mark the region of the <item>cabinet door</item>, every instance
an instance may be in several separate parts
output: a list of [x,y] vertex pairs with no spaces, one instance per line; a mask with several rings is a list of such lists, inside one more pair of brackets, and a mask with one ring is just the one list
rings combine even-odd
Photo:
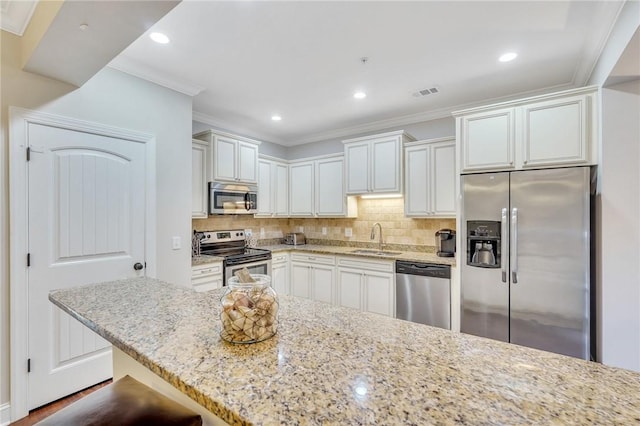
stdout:
[[360,142],[362,143],[345,144],[346,176],[346,194],[363,194],[369,192],[369,142]]
[[522,107],[524,128],[523,135],[523,167],[533,167],[551,165],[574,164],[588,164],[590,151],[589,128],[590,98],[584,95],[530,104]]
[[372,192],[402,192],[400,163],[401,161],[401,144],[400,137],[396,137],[389,138],[383,138],[371,141],[371,170],[370,175],[371,177],[370,188]]
[[273,177],[272,182],[275,193],[274,200],[274,211],[275,216],[284,217],[288,216],[289,212],[288,203],[289,190],[288,177],[289,170],[287,165],[276,163],[272,171]]
[[510,108],[474,114],[461,117],[458,130],[461,134],[462,164],[463,171],[488,169],[512,169],[514,165],[515,135],[515,110]]
[[376,313],[392,317],[395,315],[394,280],[394,275],[390,273],[378,273],[366,272],[364,278],[364,310],[368,312]]
[[207,204],[208,196],[207,192],[208,188],[207,164],[208,144],[202,141],[193,140],[192,145],[192,218],[207,218],[208,214],[208,208]]
[[334,267],[316,265],[314,264],[311,269],[312,300],[328,303],[333,303],[334,297],[333,298],[334,288]]
[[455,216],[456,212],[455,185],[456,178],[455,161],[455,141],[449,142],[441,142],[432,144],[430,154],[430,170],[431,170],[429,182],[431,207],[432,214],[442,216]]
[[257,215],[264,216],[271,216],[274,211],[272,204],[274,194],[272,182],[272,162],[265,160],[259,160],[258,165],[258,182]]
[[362,309],[362,279],[363,275],[362,271],[338,268],[336,281],[337,287],[336,295],[337,299],[336,303],[340,306],[354,308],[360,310]]
[[290,281],[291,295],[298,297],[311,298],[310,285],[310,266],[306,264],[297,263],[293,262],[295,263],[291,263],[291,279]]
[[288,267],[288,262],[276,264],[272,265],[272,286],[279,295],[283,294],[287,295],[290,294],[289,286]]
[[248,183],[256,183],[257,181],[258,146],[254,144],[241,141],[238,141],[237,146],[237,173],[236,180]]
[[303,163],[298,163],[290,165],[289,169],[290,177],[289,182],[290,192],[289,203],[291,216],[314,216],[314,166],[313,162],[307,162]]
[[221,136],[215,136],[213,144],[213,180],[235,181],[236,177],[236,171],[237,141]]
[[429,191],[429,145],[411,146],[405,149],[405,216],[426,216],[430,214]]
[[344,191],[343,170],[344,172],[344,162],[343,158],[334,158],[332,159],[318,160],[316,163],[316,212],[317,216],[346,216],[346,197]]

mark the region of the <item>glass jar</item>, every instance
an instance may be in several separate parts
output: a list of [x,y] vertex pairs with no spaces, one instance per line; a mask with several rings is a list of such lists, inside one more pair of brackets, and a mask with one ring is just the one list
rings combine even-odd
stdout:
[[221,298],[221,315],[222,328],[220,335],[226,341],[233,343],[253,343],[262,341],[271,337],[276,333],[278,324],[278,300],[276,292],[270,285],[271,277],[267,275],[257,274],[251,274],[252,278],[257,281],[253,283],[239,283],[237,277],[231,277],[228,281],[226,290]]

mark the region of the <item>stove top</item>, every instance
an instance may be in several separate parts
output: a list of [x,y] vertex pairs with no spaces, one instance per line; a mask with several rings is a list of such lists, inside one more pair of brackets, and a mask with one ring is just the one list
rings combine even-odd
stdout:
[[208,255],[225,257],[224,261],[226,265],[231,265],[271,259],[271,251],[264,249],[246,247],[245,234],[243,230],[231,230],[229,231],[208,231],[196,232],[196,237],[200,238],[200,253]]

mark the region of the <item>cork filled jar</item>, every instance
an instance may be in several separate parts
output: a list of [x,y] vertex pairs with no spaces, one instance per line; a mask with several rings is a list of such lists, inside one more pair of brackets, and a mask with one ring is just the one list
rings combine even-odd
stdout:
[[226,341],[232,343],[256,343],[270,338],[277,332],[278,322],[278,300],[276,292],[270,285],[271,279],[269,275],[254,274],[250,276],[256,281],[249,283],[240,283],[238,277],[231,277],[228,281],[226,290],[221,298],[222,309],[221,314],[222,329],[220,335]]

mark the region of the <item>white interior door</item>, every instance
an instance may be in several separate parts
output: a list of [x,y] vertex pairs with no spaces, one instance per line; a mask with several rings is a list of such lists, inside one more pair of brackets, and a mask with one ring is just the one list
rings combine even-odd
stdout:
[[30,123],[28,130],[28,142],[31,149],[31,159],[28,164],[28,249],[31,257],[28,272],[28,308],[29,312],[28,339],[30,366],[28,385],[28,409],[34,408],[109,378],[112,374],[111,347],[107,342],[53,305],[47,298],[50,290],[145,275],[144,270],[134,271],[134,263],[145,263],[145,144],[116,138]]

